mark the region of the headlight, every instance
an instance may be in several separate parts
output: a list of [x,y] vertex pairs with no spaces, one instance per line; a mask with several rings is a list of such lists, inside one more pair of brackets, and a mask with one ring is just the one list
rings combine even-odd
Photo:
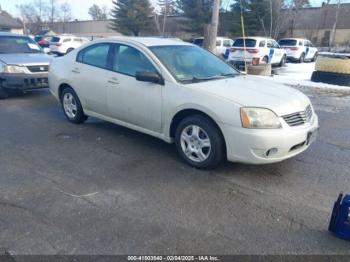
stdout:
[[0,61],[0,73],[3,73],[4,71],[5,64]]
[[5,65],[3,69],[3,72],[6,73],[27,73],[26,67],[22,66],[10,65]]
[[268,109],[262,108],[256,108],[244,107],[246,108],[241,108],[241,117],[242,125],[244,128],[255,129],[278,129],[282,127],[282,126],[276,114],[272,111]]

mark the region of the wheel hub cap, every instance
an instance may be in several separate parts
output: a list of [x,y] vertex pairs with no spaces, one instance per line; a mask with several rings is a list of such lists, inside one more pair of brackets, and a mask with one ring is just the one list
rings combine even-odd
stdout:
[[211,151],[211,142],[207,133],[201,127],[194,125],[190,125],[183,130],[181,136],[181,147],[186,157],[195,162],[203,162],[208,159]]
[[64,96],[63,101],[63,105],[65,112],[66,113],[68,117],[72,119],[76,117],[77,113],[77,104],[75,99],[72,94],[68,93],[67,92]]

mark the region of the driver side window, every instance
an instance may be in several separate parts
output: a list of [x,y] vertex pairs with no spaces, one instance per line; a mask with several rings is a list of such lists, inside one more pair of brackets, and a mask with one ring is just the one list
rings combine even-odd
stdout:
[[127,75],[135,77],[137,72],[158,72],[150,61],[143,53],[136,49],[132,47],[125,45],[115,45],[115,52],[113,58],[113,68],[112,66],[113,71]]

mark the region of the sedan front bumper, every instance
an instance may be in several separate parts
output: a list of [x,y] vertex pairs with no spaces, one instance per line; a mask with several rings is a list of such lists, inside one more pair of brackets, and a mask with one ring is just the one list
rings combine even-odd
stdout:
[[307,150],[315,140],[317,135],[317,131],[319,127],[318,118],[316,114],[314,114],[312,121],[302,126],[296,127],[290,127],[285,121],[282,125],[282,129],[276,129],[272,130],[268,129],[245,129],[241,127],[235,127],[225,124],[221,126],[227,146],[227,157],[229,161],[253,164],[266,164],[279,162],[293,157]]
[[2,88],[16,90],[31,90],[35,89],[48,88],[48,73],[42,73],[40,74],[0,74],[0,84]]

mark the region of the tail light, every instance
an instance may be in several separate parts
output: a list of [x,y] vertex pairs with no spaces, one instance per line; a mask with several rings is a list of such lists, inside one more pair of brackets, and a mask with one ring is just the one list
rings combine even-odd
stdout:
[[56,46],[59,47],[63,45],[61,43],[57,43]]
[[247,51],[251,54],[255,54],[259,53],[259,49],[247,49]]
[[299,48],[297,47],[291,47],[290,50],[295,51],[299,50]]

